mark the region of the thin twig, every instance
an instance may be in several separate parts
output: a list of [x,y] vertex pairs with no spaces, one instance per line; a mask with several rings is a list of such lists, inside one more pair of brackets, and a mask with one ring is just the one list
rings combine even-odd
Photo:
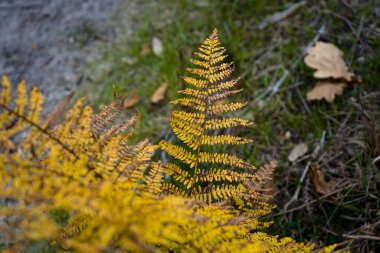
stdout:
[[352,239],[357,240],[373,240],[380,241],[380,237],[376,236],[366,235],[351,235],[343,234],[343,237]]
[[284,212],[286,212],[286,211],[290,205],[294,202],[298,200],[298,198],[301,188],[301,186],[305,178],[308,173],[310,167],[311,161],[309,161],[304,169],[304,170],[299,181],[299,183],[295,192],[292,198],[285,204],[284,208]]
[[308,2],[304,1],[302,1],[291,5],[288,9],[284,10],[285,11],[278,12],[266,18],[265,19],[264,21],[259,24],[259,29],[261,30],[265,28],[267,26],[271,24],[279,22],[282,20],[283,20],[288,17],[296,11],[299,7],[303,7]]

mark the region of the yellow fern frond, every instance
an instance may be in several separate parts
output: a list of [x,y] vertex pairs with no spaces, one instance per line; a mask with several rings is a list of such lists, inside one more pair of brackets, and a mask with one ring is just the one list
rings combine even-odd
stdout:
[[183,94],[192,96],[198,98],[204,99],[206,97],[206,93],[203,91],[198,90],[189,88],[187,88],[184,90],[178,91],[179,94]]
[[196,156],[192,153],[188,151],[183,148],[173,144],[167,142],[162,140],[159,144],[161,148],[162,148],[170,155],[176,158],[189,165],[191,168],[195,166],[196,164]]
[[5,106],[10,106],[11,98],[12,98],[11,93],[11,84],[7,76],[6,75],[2,75],[2,88],[0,97],[1,101],[1,105],[2,104]]
[[207,115],[214,115],[226,112],[232,112],[240,109],[246,106],[248,104],[246,103],[242,103],[238,102],[236,103],[222,104],[218,104],[210,106],[207,110]]
[[151,168],[148,175],[144,177],[144,179],[146,186],[145,191],[150,193],[154,195],[158,195],[161,193],[162,189],[162,185],[164,176],[163,172],[164,168],[160,162],[156,163],[151,163]]
[[240,90],[223,91],[225,92],[218,93],[213,95],[209,97],[209,100],[212,102],[222,99],[223,99],[230,96],[238,93],[242,91],[242,89],[238,89]]
[[208,129],[217,129],[230,128],[240,126],[245,127],[249,127],[255,124],[251,121],[234,117],[236,118],[213,119],[210,119],[205,121],[205,128]]
[[199,162],[208,163],[214,164],[215,163],[223,164],[245,169],[255,169],[255,167],[247,162],[241,159],[236,156],[224,153],[216,153],[200,152],[198,156],[198,158]]
[[[209,72],[207,70],[199,68],[186,68],[186,71],[192,74],[201,78],[207,79]],[[190,77],[183,77],[183,80],[188,83],[196,87],[201,88],[205,88],[208,83],[208,80],[196,79],[198,80],[197,84],[195,80],[190,81],[193,82],[191,84],[188,78],[192,78]]]
[[71,238],[78,234],[86,228],[91,216],[87,214],[77,214],[69,220],[67,224],[59,231],[58,236],[53,240],[56,241],[62,241],[62,240]]
[[[186,71],[192,74],[201,78],[207,78],[209,73],[207,70],[199,68],[186,68]],[[190,77],[183,77],[183,78],[187,83],[191,84],[196,87],[201,88],[205,88],[208,82],[207,80],[197,79],[198,80],[199,80],[196,84],[194,80],[190,82],[193,82],[191,83],[187,81],[191,81],[186,78],[192,78]]]
[[35,86],[32,90],[29,99],[28,99],[25,81],[21,81],[17,88],[17,97],[14,101],[14,105],[11,104],[12,92],[9,80],[4,74],[2,80],[2,85],[0,107],[0,145],[5,147],[11,145],[10,139],[30,126],[39,127],[40,119],[42,111],[43,97],[39,90]]
[[214,169],[206,170],[200,170],[196,171],[195,176],[195,182],[201,181],[201,182],[222,181],[226,181],[231,183],[234,182],[239,182],[251,180],[258,180],[258,176],[254,174],[237,172],[229,169],[225,169],[215,168]]
[[170,174],[173,178],[179,182],[181,182],[187,189],[191,187],[193,183],[193,180],[188,172],[184,170],[177,165],[170,163],[169,163],[165,165],[164,173],[165,172],[166,174]]
[[224,91],[229,89],[237,85],[239,79],[234,79],[232,80],[227,81],[223,82],[220,82],[219,84],[208,87],[207,91],[209,95],[210,94],[215,94],[213,93]]
[[250,139],[229,135],[219,135],[213,136],[207,135],[203,135],[202,139],[200,143],[200,144],[209,145],[216,145],[220,144],[224,145],[228,144],[229,145],[240,145],[250,143],[253,141]]
[[[205,119],[205,115],[200,113],[189,112],[181,111],[173,111],[171,114],[172,119],[169,120],[174,120],[185,121],[189,123],[195,124],[199,123],[203,123]],[[206,123],[207,125],[207,120]]]
[[213,185],[212,187],[203,189],[204,188],[198,187],[194,189],[193,197],[196,199],[210,203],[214,201],[216,201],[229,198],[230,196],[239,195],[243,189],[242,186],[238,185],[239,186],[231,185]]
[[181,98],[173,101],[170,103],[174,104],[178,105],[178,104],[183,106],[190,107],[197,110],[202,112],[205,111],[206,107],[206,103],[201,100],[194,98]]
[[[247,103],[233,102],[217,103],[222,99],[226,98],[241,92],[241,89],[233,89],[240,79],[228,79],[234,70],[234,62],[223,63],[227,57],[226,50],[221,44],[216,28],[212,33],[202,44],[194,54],[197,58],[190,60],[195,67],[186,69],[190,75],[182,78],[192,88],[186,88],[178,93],[188,96],[174,100],[172,103],[186,107],[186,111],[173,111],[169,119],[173,132],[182,143],[184,147],[162,141],[158,145],[172,157],[181,161],[184,167],[170,165],[165,172],[172,176],[175,182],[175,191],[185,191],[187,196],[197,196],[198,199],[210,201],[219,201],[224,196],[229,199],[232,193],[228,187],[244,187],[242,182],[258,180],[258,176],[254,174],[254,166],[235,155],[224,153],[209,152],[208,148],[218,145],[243,145],[251,142],[251,139],[233,135],[219,134],[214,130],[236,127],[248,127],[254,125],[251,121],[235,117],[224,118],[222,114],[235,111],[244,107]],[[202,191],[208,187],[214,190],[207,192]],[[222,183],[230,183],[231,186],[225,185],[219,189]],[[244,194],[244,192],[232,191],[236,194]],[[261,198],[257,194],[255,198]],[[248,170],[248,173],[241,170]],[[210,134],[211,130],[215,134]]]
[[43,97],[41,93],[38,89],[37,87],[33,87],[33,89],[32,89],[29,101],[29,105],[30,105],[26,118],[31,121],[37,124],[41,123],[39,122],[42,111],[42,105],[44,101]]

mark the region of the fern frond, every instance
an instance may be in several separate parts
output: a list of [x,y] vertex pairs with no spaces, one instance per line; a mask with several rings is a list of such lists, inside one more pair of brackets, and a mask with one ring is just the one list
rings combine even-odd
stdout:
[[209,100],[212,102],[222,99],[223,99],[230,96],[238,93],[242,91],[242,89],[238,89],[240,90],[223,91],[225,92],[218,93],[213,95],[209,97]]
[[194,98],[179,98],[181,99],[177,99],[171,102],[172,104],[179,105],[177,104],[184,106],[192,108],[202,112],[205,111],[206,107],[206,103],[198,99]]
[[240,109],[246,106],[247,104],[248,103],[244,103],[236,102],[237,103],[222,104],[218,104],[210,106],[207,110],[207,115],[214,115],[226,112],[232,112]]
[[221,82],[219,84],[208,87],[207,92],[209,93],[207,94],[212,94],[218,92],[224,91],[236,86],[239,80],[240,79],[232,79],[232,80]]
[[205,99],[206,97],[206,93],[203,91],[198,90],[190,88],[185,88],[187,89],[178,91],[179,94],[183,94],[192,96],[198,98]]
[[[186,68],[186,72],[187,71],[192,74],[201,78],[207,78],[209,73],[207,70],[200,68]],[[187,79],[192,77],[183,77],[183,80],[188,83],[196,87],[201,88],[205,88],[206,84],[208,83],[207,80],[198,79],[199,84],[197,83],[196,83],[195,79],[193,79],[192,83],[188,82],[189,79]]]
[[235,118],[212,119],[206,120],[205,123],[205,129],[209,129],[207,130],[213,129],[217,129],[230,128],[240,126],[245,127],[249,127],[255,124],[253,122],[248,120],[235,117]]
[[12,146],[10,141],[12,137],[20,133],[32,125],[49,135],[48,131],[42,129],[39,125],[42,112],[43,97],[39,90],[35,86],[32,90],[28,99],[25,81],[21,81],[16,90],[17,96],[14,101],[14,105],[11,104],[12,93],[10,81],[4,74],[2,80],[2,85],[0,107],[0,149],[2,145],[6,150],[9,146]]
[[164,173],[169,174],[176,180],[184,185],[187,189],[191,187],[193,183],[193,180],[188,172],[177,165],[170,163],[169,163],[165,165]]
[[1,104],[5,106],[10,106],[11,98],[12,98],[11,93],[11,84],[7,76],[6,75],[2,75],[2,88],[0,98],[1,100]]
[[188,151],[183,148],[173,144],[167,142],[162,140],[159,144],[161,148],[165,149],[166,152],[170,155],[178,159],[187,164],[192,168],[196,165],[196,156],[192,153]]
[[185,196],[186,194],[185,190],[181,189],[178,187],[172,184],[166,183],[164,183],[162,189],[167,192],[173,195],[180,196]]
[[237,156],[224,153],[217,153],[199,152],[198,158],[199,162],[208,163],[214,164],[215,163],[223,164],[245,169],[255,169],[255,167],[247,162],[237,157]]
[[214,185],[210,187],[204,188],[198,187],[194,189],[193,197],[196,199],[210,203],[214,201],[217,201],[222,199],[226,199],[232,196],[240,194],[242,190],[242,186],[238,185],[238,186],[227,184],[225,185]]
[[164,168],[160,162],[156,163],[152,163],[148,175],[144,177],[144,179],[146,186],[145,191],[154,195],[158,195],[161,194],[164,175],[163,170],[164,172]]
[[[253,142],[248,138],[231,135],[215,134],[215,130],[241,126],[248,127],[254,125],[251,121],[235,117],[225,118],[223,114],[241,109],[247,103],[233,102],[218,103],[220,100],[239,93],[242,89],[231,89],[237,85],[239,79],[228,79],[234,70],[234,62],[223,62],[227,57],[226,50],[220,43],[217,30],[214,30],[212,34],[205,40],[199,48],[199,52],[193,53],[197,58],[190,60],[196,67],[186,68],[190,75],[182,78],[192,88],[186,88],[178,93],[188,96],[174,100],[173,104],[186,107],[186,111],[173,111],[169,119],[173,132],[182,143],[184,147],[162,141],[158,145],[172,157],[182,162],[184,167],[171,165],[164,171],[173,177],[176,191],[185,191],[186,195],[210,202],[215,201],[220,201],[223,197],[228,198],[235,194],[245,194],[247,191],[230,191],[230,189],[245,187],[242,182],[260,179],[254,172],[255,167],[237,156],[231,154],[206,151],[206,146],[211,148],[217,145],[241,145]],[[214,130],[214,134],[207,133]],[[206,193],[203,189],[209,189]],[[249,170],[244,172],[241,170]],[[229,185],[223,183],[231,183]]]
[[[118,118],[121,112],[123,107],[124,100],[123,98],[120,102],[117,99],[113,100],[111,104],[107,105],[104,106],[99,113],[93,116],[92,121],[92,130],[95,135],[99,135],[104,132],[107,128],[109,126]],[[115,96],[116,98],[116,93]]]
[[[175,114],[168,119],[170,119],[170,123],[171,125],[175,125],[178,129],[179,128],[188,133],[195,134],[193,135],[200,136],[203,132],[203,131],[202,127],[196,124],[193,124],[193,122],[189,122],[181,117],[178,117],[179,115],[175,115]],[[173,116],[177,116],[177,117],[173,117]],[[189,119],[191,119],[190,117]]]
[[234,136],[230,135],[219,135],[213,136],[207,135],[203,135],[202,139],[200,143],[200,144],[209,145],[216,145],[220,144],[224,145],[228,144],[229,145],[240,145],[250,143],[252,142],[252,140],[247,138]]
[[[173,120],[186,121],[186,122],[194,124],[203,123],[205,119],[205,115],[200,113],[191,112],[179,111],[173,111],[171,114],[172,119],[169,120]],[[207,122],[206,123],[207,125]]]
[[55,241],[62,241],[62,240],[71,238],[75,236],[81,232],[81,231],[85,230],[90,220],[91,216],[87,214],[76,214],[75,216],[71,218],[68,222],[59,232],[57,236],[54,240]]
[[214,169],[206,170],[200,170],[196,171],[195,176],[195,180],[196,182],[201,181],[201,182],[222,181],[226,181],[231,183],[236,182],[236,183],[244,181],[253,180],[258,180],[258,176],[254,174],[237,172],[229,169],[225,169],[215,168]]

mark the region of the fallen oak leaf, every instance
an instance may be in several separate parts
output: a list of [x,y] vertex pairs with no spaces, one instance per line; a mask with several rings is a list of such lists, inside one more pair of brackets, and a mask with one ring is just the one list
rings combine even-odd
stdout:
[[132,107],[138,103],[140,99],[137,93],[135,92],[133,92],[131,96],[127,102],[125,103],[124,108],[128,108],[127,109]]
[[317,83],[314,88],[307,93],[307,100],[309,101],[326,99],[325,100],[330,103],[334,101],[336,95],[342,95],[343,91],[346,86],[346,84],[341,82],[337,83],[329,82],[317,82]]
[[348,71],[348,68],[345,63],[343,59],[343,52],[332,43],[318,42],[312,47],[307,50],[307,54],[304,59],[305,64],[312,68],[318,70],[314,73],[314,77],[320,79],[329,78],[340,79],[344,79],[349,82],[355,81],[354,74]]
[[151,98],[151,102],[154,104],[156,104],[163,100],[167,89],[168,87],[168,83],[165,81],[158,87],[154,93]]
[[338,179],[337,178],[333,178],[331,179],[327,182],[325,179],[324,174],[321,169],[317,168],[313,168],[311,172],[311,180],[315,190],[319,193],[323,195],[328,195],[335,191],[338,183]]

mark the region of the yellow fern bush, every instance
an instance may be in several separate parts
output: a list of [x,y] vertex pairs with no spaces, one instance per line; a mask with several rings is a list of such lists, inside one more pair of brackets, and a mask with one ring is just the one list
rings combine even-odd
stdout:
[[[194,186],[205,187],[214,177],[216,181],[226,180],[225,184],[215,184],[216,194],[233,198],[236,203],[252,199],[261,201],[263,197],[254,190],[241,189],[240,178],[255,179],[259,177],[247,172],[217,169],[197,176],[198,181],[191,181],[190,186],[179,178],[191,173],[173,164],[151,163],[151,154],[157,147],[144,140],[133,145],[129,144],[128,140],[132,133],[133,123],[138,119],[138,113],[125,121],[117,121],[123,108],[123,99],[115,96],[115,100],[95,115],[82,98],[64,114],[64,118],[60,124],[54,125],[57,116],[53,113],[45,120],[41,120],[43,97],[37,88],[33,88],[29,97],[24,81],[18,85],[16,98],[12,101],[11,85],[7,77],[3,76],[0,98],[0,249],[4,252],[25,252],[34,241],[44,240],[48,242],[49,251],[100,252],[302,252],[311,252],[315,245],[294,242],[291,238],[280,239],[262,232],[252,232],[252,228],[260,227],[256,219],[252,219],[247,223],[248,214],[238,209],[232,209],[223,204],[211,205],[201,200],[210,200],[209,197],[188,198],[181,196],[159,194],[168,187],[163,186],[165,172],[169,172],[189,189],[189,196],[204,194],[204,189]],[[198,163],[214,161],[237,166],[249,170],[254,168],[236,157],[199,151],[202,159],[190,157],[190,168],[201,169]],[[246,142],[246,140],[226,137],[219,140],[210,136],[204,144]],[[215,119],[221,127],[250,123],[239,119]],[[62,223],[58,222],[52,213],[63,210],[71,217]],[[180,147],[166,145],[180,151]],[[211,124],[206,118],[204,125]],[[332,252],[331,248],[322,252]]]

